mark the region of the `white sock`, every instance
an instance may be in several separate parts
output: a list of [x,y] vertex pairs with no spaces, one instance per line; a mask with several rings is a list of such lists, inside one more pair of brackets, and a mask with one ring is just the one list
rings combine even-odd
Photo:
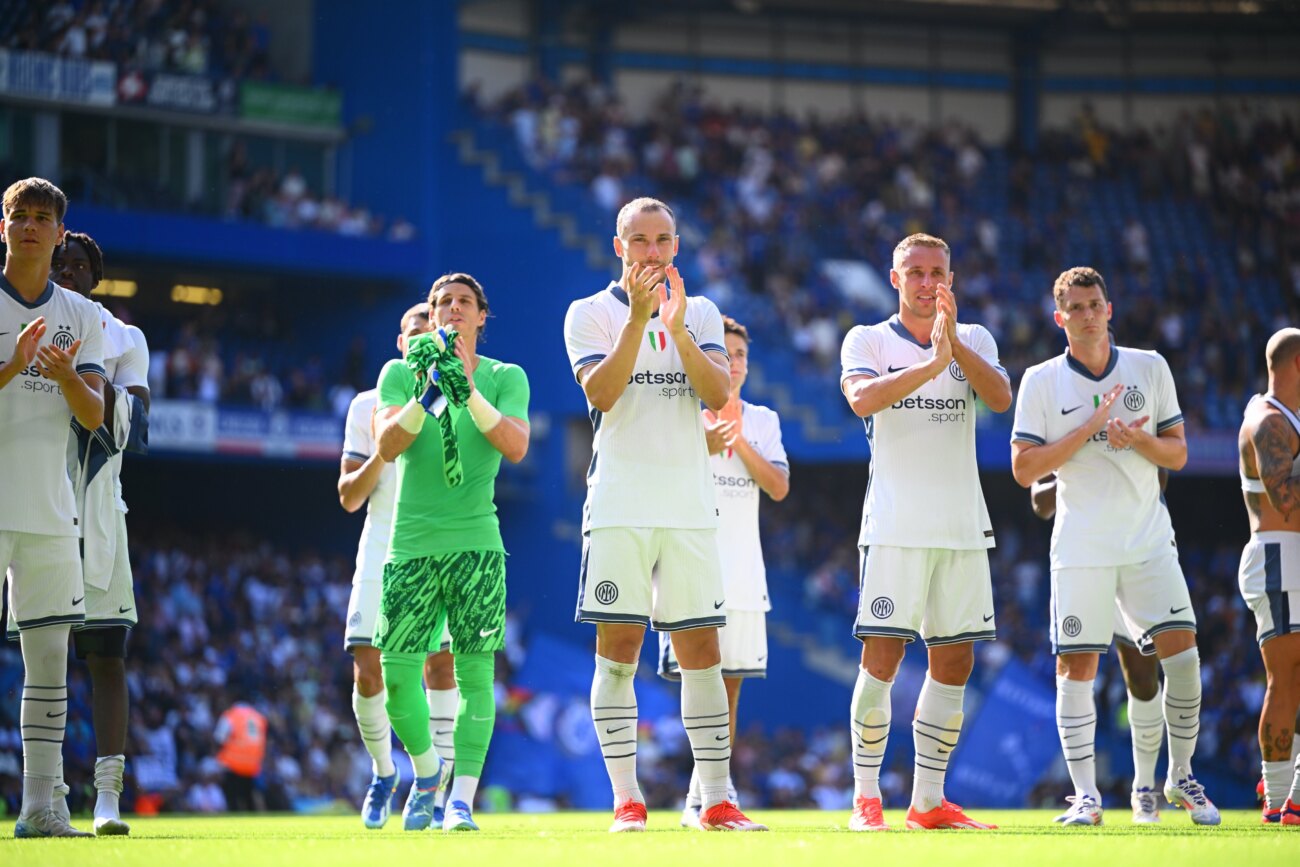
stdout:
[[912,804],[918,811],[925,812],[939,807],[944,799],[944,782],[951,753],[957,744],[964,715],[962,711],[965,687],[942,684],[932,679],[928,672],[918,699],[913,727],[915,754],[915,765]]
[[1289,794],[1289,798],[1295,805],[1300,805],[1300,756],[1297,756],[1295,760],[1291,788]]
[[[426,696],[430,711],[430,732],[434,747],[444,762],[444,779],[449,778],[453,772],[455,755],[454,738],[454,724],[459,705],[459,692],[457,687],[445,690],[426,689]],[[435,806],[440,807],[444,806],[447,794],[447,787],[440,788],[435,800]]]
[[701,799],[699,773],[697,767],[693,765],[691,777],[685,804],[688,808],[693,807],[700,810],[702,804]]
[[1135,769],[1133,791],[1143,788],[1156,790],[1155,773],[1165,733],[1162,706],[1159,696],[1147,701],[1139,700],[1130,692],[1128,696],[1128,715],[1132,739],[1132,750]]
[[709,668],[696,670],[681,669],[681,709],[684,726],[689,739],[700,782],[701,808],[706,810],[726,800],[728,795],[731,747],[730,736],[730,711],[720,663]]
[[893,682],[878,680],[865,669],[860,667],[852,698],[851,711],[851,739],[854,769],[854,797],[882,798],[882,794],[879,786],[880,770],[884,758],[892,715],[891,693]]
[[1292,763],[1286,760],[1274,762],[1262,761],[1262,767],[1267,809],[1273,811],[1281,809],[1292,787],[1293,779],[1295,775]]
[[419,755],[410,755],[414,772],[417,777],[427,777],[440,774],[441,760],[433,746]]
[[1191,761],[1197,742],[1202,695],[1198,648],[1193,647],[1160,661],[1165,674],[1164,697],[1164,714],[1169,737],[1169,760],[1168,779],[1175,782],[1192,775]]
[[615,807],[632,800],[644,803],[644,798],[636,782],[637,704],[633,681],[638,663],[618,663],[597,655],[591,697],[592,716],[601,750],[613,790]]
[[452,784],[450,795],[448,799],[449,802],[461,801],[473,809],[479,778],[467,776],[456,776]]
[[20,716],[23,757],[23,793],[20,814],[27,817],[51,807],[54,788],[61,778],[61,755],[67,719],[67,692],[66,681],[69,626],[59,625],[25,630],[20,633],[20,644],[24,667],[24,680]]
[[1087,795],[1095,799],[1100,805],[1101,797],[1096,782],[1095,759],[1095,734],[1097,718],[1094,694],[1095,679],[1085,681],[1073,680],[1058,675],[1056,712],[1057,726],[1068,770],[1075,789],[1076,798]]
[[123,780],[125,756],[120,754],[112,756],[97,757],[94,773],[94,779],[97,797],[94,809],[94,818],[120,819],[119,797],[123,789]]
[[1293,738],[1291,756],[1292,762],[1300,760],[1300,732],[1293,734]]
[[392,757],[391,726],[385,707],[387,695],[386,689],[382,689],[375,696],[363,697],[354,683],[352,697],[353,709],[364,745],[372,760],[373,772],[382,777],[392,776],[396,771]]

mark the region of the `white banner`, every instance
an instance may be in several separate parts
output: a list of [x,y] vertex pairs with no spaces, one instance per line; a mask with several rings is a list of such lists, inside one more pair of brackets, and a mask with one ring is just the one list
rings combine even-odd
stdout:
[[115,65],[109,62],[62,58],[42,53],[0,50],[0,93],[37,98],[53,101],[109,106],[115,104],[117,74]]

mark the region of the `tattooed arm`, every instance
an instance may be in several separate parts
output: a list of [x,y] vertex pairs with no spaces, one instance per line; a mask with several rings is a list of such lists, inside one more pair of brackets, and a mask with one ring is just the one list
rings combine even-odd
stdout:
[[1292,464],[1300,444],[1295,432],[1282,415],[1275,413],[1266,413],[1259,421],[1252,438],[1260,480],[1264,483],[1269,501],[1285,520],[1289,520],[1300,508],[1300,476],[1291,476]]

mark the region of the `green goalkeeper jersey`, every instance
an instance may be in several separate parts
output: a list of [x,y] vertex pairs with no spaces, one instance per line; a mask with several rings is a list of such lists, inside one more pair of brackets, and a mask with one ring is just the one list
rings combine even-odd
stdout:
[[[441,427],[429,417],[413,443],[397,460],[397,497],[388,560],[395,561],[470,550],[504,551],[494,500],[495,484],[502,456],[476,427],[467,410],[449,405],[445,411],[451,414],[464,477],[460,484],[449,488],[444,471]],[[476,389],[504,415],[526,420],[530,390],[525,372],[518,366],[481,356],[473,375]],[[403,406],[416,394],[415,374],[398,358],[384,366],[378,382],[378,408]]]

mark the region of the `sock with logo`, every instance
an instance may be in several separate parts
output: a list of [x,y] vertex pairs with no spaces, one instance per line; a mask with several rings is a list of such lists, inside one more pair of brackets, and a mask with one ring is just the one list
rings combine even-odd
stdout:
[[61,754],[67,721],[67,687],[66,682],[69,626],[63,624],[20,631],[20,645],[24,668],[20,721],[23,756],[23,775],[21,816],[30,816],[50,808],[55,786],[61,779]]
[[1192,647],[1160,661],[1165,674],[1164,697],[1164,715],[1169,737],[1169,760],[1168,777],[1170,781],[1176,782],[1192,775],[1191,761],[1196,747],[1200,723],[1199,718],[1202,699],[1199,654],[1196,647]]
[[[384,705],[393,730],[401,741],[412,760],[427,753],[434,755],[428,722],[429,712],[422,681],[423,666],[426,654],[401,652],[381,651],[381,665],[387,698]],[[433,762],[433,768],[437,769],[437,762]]]
[[461,699],[456,719],[454,737],[454,750],[460,775],[477,779],[481,774],[495,722],[495,698],[494,691],[495,653],[485,652],[456,654],[455,659],[455,675]]
[[[460,701],[459,689],[453,688],[445,690],[426,689],[426,697],[430,713],[429,722],[431,736],[435,749],[444,762],[444,775],[449,776],[453,773],[455,758],[454,729]],[[443,806],[447,791],[444,787],[439,792],[435,800],[435,806]]]
[[397,772],[392,758],[391,727],[386,707],[387,691],[383,689],[374,696],[362,696],[354,682],[352,697],[352,704],[359,731],[364,745],[371,758],[373,773],[381,777],[388,777]]
[[628,801],[645,802],[636,780],[637,720],[637,702],[634,687],[634,678],[638,663],[619,663],[597,655],[590,699],[592,716],[605,765],[611,781],[616,809]]
[[879,782],[881,766],[884,758],[892,716],[891,693],[893,682],[877,680],[866,669],[860,667],[851,703],[851,736],[855,797],[882,798]]
[[938,683],[927,674],[918,699],[913,727],[915,756],[915,766],[912,805],[920,812],[927,812],[940,806],[944,799],[944,784],[947,767],[958,740],[964,716],[963,705],[965,687]]
[[1147,701],[1139,700],[1130,692],[1128,696],[1128,716],[1132,740],[1132,751],[1135,769],[1133,791],[1143,788],[1156,790],[1155,772],[1164,738],[1164,720],[1161,701],[1158,697]]
[[693,670],[681,668],[681,711],[700,781],[701,808],[707,810],[727,799],[731,750],[730,731],[730,711],[720,663],[705,669]]
[[1101,798],[1096,782],[1095,737],[1097,718],[1094,693],[1095,679],[1074,680],[1058,675],[1057,680],[1056,718],[1058,731],[1069,773],[1075,788],[1075,797],[1090,796],[1100,804]]

